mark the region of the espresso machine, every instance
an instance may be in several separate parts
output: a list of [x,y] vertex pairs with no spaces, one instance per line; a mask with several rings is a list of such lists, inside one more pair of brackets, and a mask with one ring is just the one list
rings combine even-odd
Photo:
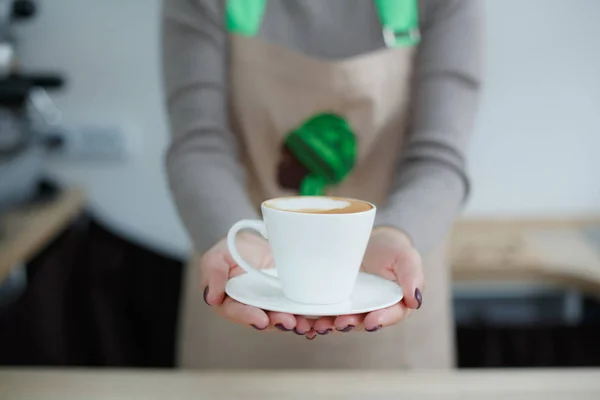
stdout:
[[[14,34],[14,26],[21,24],[25,24],[38,14],[38,3],[32,0],[0,0],[0,241],[3,236],[3,214],[17,207],[38,201],[45,185],[45,154],[53,144],[52,135],[59,127],[61,116],[47,92],[62,88],[64,84],[62,77],[57,74],[38,72],[23,72],[19,65],[18,52],[18,43]],[[16,300],[27,286],[26,269],[15,265],[13,269],[0,285],[0,309]]]
[[23,24],[35,17],[38,11],[38,4],[32,0],[0,0],[0,223],[2,212],[32,200],[36,197],[40,183],[44,179],[45,155],[50,143],[46,140],[48,133],[59,126],[61,115],[52,102],[48,92],[61,89],[65,84],[61,75],[41,72],[25,72],[21,70],[18,60],[18,43],[14,35],[13,28],[18,24]]

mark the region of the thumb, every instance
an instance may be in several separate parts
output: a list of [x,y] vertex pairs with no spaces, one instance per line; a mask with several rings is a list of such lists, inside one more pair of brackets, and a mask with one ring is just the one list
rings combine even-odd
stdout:
[[392,267],[397,281],[403,289],[404,295],[403,301],[409,309],[417,309],[421,307],[423,301],[422,292],[423,294],[425,280],[422,265],[422,260],[420,254],[413,248],[407,248],[396,257]]
[[228,281],[230,266],[227,262],[223,253],[216,251],[208,251],[202,258],[200,263],[202,272],[202,287],[204,295],[204,301],[211,306],[220,306],[223,302],[225,298],[225,287]]

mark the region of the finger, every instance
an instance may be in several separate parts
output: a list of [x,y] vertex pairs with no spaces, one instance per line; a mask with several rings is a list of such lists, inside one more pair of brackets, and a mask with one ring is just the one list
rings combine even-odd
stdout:
[[364,314],[353,315],[345,315],[337,317],[334,322],[335,329],[340,332],[349,332],[356,329],[360,329],[364,318]]
[[258,330],[264,330],[269,327],[269,318],[266,312],[260,309],[240,303],[228,297],[226,297],[221,306],[215,307],[216,312],[223,317],[235,323],[246,326],[251,326]]
[[294,315],[285,313],[275,312],[268,312],[267,314],[269,318],[270,322],[270,327],[278,329],[279,331],[286,332],[292,331],[296,326],[296,319]]
[[332,332],[335,327],[334,324],[335,317],[321,317],[314,323],[313,328],[319,335],[326,335]]
[[390,307],[368,313],[365,317],[363,322],[365,330],[368,332],[374,332],[384,327],[390,326],[398,323],[408,316],[410,310],[406,308],[402,302],[400,302]]
[[300,316],[295,316],[296,320],[296,325],[294,329],[294,332],[299,335],[306,335],[312,328],[311,324],[307,318]]
[[409,251],[403,252],[395,261],[393,265],[393,269],[396,276],[396,279],[403,289],[404,294],[403,301],[408,308],[417,309],[421,307],[422,303],[422,292],[424,289],[425,278],[423,273],[421,256],[416,250],[412,249]]
[[225,299],[225,287],[229,277],[229,265],[220,253],[211,253],[209,252],[202,258],[201,265],[203,285],[204,300],[208,305],[215,306],[221,305]]
[[306,334],[306,338],[309,340],[314,340],[317,336],[317,332],[313,329],[312,329]]

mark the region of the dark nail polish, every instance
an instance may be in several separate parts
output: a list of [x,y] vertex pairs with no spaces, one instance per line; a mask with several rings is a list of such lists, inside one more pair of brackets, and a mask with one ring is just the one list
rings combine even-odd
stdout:
[[203,292],[203,298],[204,300],[207,305],[211,306],[211,304],[207,301],[207,297],[209,290],[209,286],[206,286]]
[[251,326],[255,329],[261,331],[265,330],[268,327],[261,328],[253,324]]
[[316,332],[320,335],[326,335],[333,331],[332,330],[330,327],[329,329],[328,329],[324,331],[318,331]]
[[422,294],[419,288],[418,287],[415,291],[415,297],[418,303],[417,309],[420,309],[422,305],[423,300],[422,299]]
[[351,331],[355,326],[353,325],[350,325],[346,326],[346,327],[342,329],[337,329],[336,327],[336,330],[340,332],[345,332],[343,333]]
[[382,325],[379,325],[371,329],[364,328],[368,332],[375,332],[382,328]]
[[295,328],[294,327],[293,332],[298,335],[304,336],[307,332],[300,332]]
[[284,324],[278,323],[280,324],[276,324],[275,327],[279,330],[284,332],[288,332],[292,330],[293,329],[288,329],[284,326],[282,325]]

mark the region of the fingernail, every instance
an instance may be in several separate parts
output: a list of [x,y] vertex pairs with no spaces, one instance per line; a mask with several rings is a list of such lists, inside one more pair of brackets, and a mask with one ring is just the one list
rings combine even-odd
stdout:
[[417,309],[420,309],[422,305],[423,300],[422,299],[422,294],[419,288],[418,287],[415,291],[415,297],[418,303]]
[[315,336],[309,337],[308,336],[306,337],[308,341],[309,340],[314,340],[316,338],[316,334]]
[[373,332],[377,331],[382,328],[382,325],[377,325],[377,326],[371,329],[364,328],[368,332]]
[[261,331],[266,329],[268,327],[261,328],[253,324],[251,326],[255,329]]
[[274,326],[279,330],[284,332],[288,332],[292,330],[293,329],[287,329],[283,324],[279,323]]
[[293,330],[295,334],[304,336],[307,332],[299,332],[295,327]]
[[207,285],[204,290],[203,293],[203,298],[206,304],[210,306],[212,305],[207,301],[207,297],[209,290],[209,286]]
[[324,331],[318,331],[316,332],[320,335],[326,335],[333,331],[332,330],[330,327],[329,329],[328,329]]
[[342,329],[337,329],[336,327],[336,330],[340,332],[345,332],[343,333],[351,331],[355,326],[353,325],[350,325],[346,326],[346,327]]

